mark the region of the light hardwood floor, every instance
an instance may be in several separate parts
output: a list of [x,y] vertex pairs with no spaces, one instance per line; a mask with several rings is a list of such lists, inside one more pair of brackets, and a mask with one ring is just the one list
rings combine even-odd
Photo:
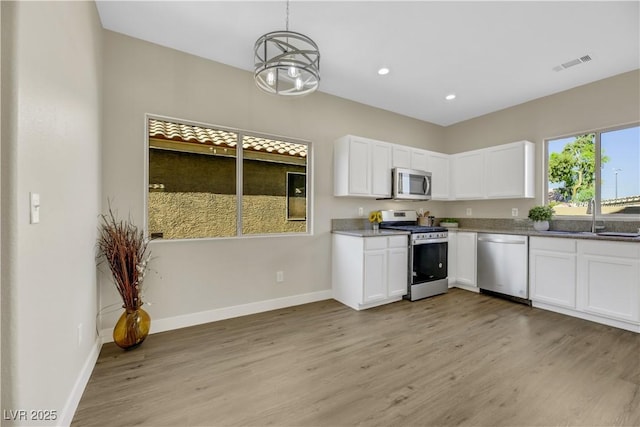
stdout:
[[112,344],[105,345],[75,416],[72,426],[264,426],[438,426],[461,425],[486,426],[610,426],[615,425],[640,426],[640,335],[487,296],[454,289],[447,294],[411,303],[406,301],[358,312],[331,300],[152,335],[139,348],[125,353]]

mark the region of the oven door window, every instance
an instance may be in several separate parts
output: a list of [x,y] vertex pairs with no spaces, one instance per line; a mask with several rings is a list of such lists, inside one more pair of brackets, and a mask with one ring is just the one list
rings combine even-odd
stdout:
[[447,278],[447,259],[448,243],[436,243],[432,244],[423,244],[413,246],[413,284],[427,282]]

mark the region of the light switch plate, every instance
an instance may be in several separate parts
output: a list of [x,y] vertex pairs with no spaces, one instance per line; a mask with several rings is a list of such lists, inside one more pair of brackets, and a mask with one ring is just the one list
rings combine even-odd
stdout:
[[30,193],[30,224],[36,224],[40,222],[40,216],[39,218],[40,210],[40,197],[39,193]]
[[512,208],[512,217],[517,217],[518,215],[518,208]]

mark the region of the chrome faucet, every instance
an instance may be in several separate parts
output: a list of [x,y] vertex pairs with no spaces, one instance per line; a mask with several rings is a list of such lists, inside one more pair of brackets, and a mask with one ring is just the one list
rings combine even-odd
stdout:
[[589,203],[590,204],[589,206],[591,210],[592,218],[591,232],[596,234],[596,203],[595,198],[592,198]]

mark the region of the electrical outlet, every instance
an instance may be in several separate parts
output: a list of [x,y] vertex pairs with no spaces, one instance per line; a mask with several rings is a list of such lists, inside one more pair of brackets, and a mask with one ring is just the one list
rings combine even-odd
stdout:
[[472,214],[472,208],[466,208],[466,214],[467,216],[471,216]]
[[283,271],[277,271],[276,274],[276,282],[280,283],[284,282],[284,275]]
[[364,214],[364,212],[363,207],[359,207],[358,210],[358,214],[361,218]]
[[512,208],[511,212],[512,216],[513,217],[517,217],[518,215],[518,208]]

